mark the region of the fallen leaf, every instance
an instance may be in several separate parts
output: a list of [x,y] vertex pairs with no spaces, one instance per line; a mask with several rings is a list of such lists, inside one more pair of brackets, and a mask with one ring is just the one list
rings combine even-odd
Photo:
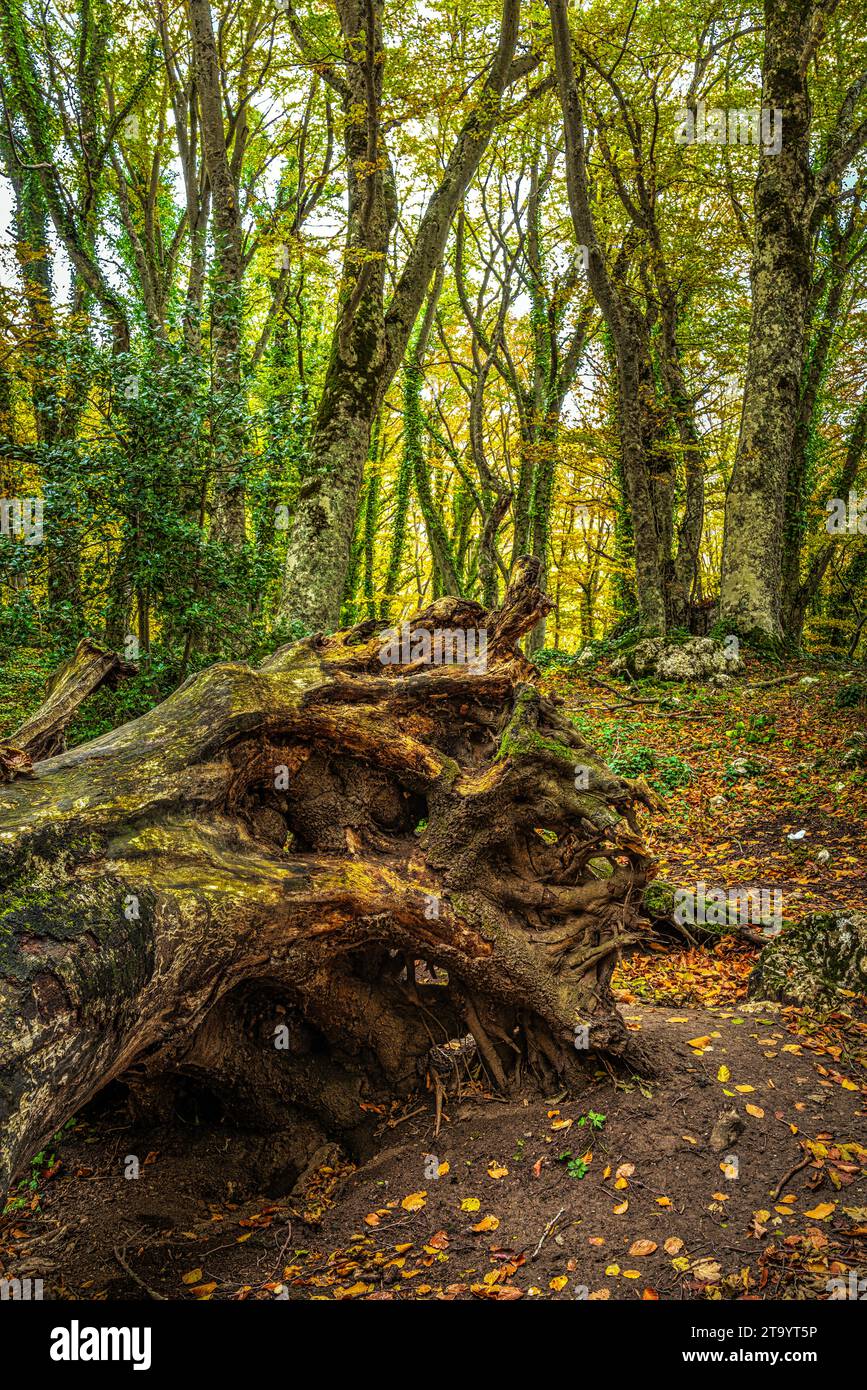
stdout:
[[499,1218],[494,1215],[487,1215],[471,1228],[475,1232],[483,1232],[496,1230],[500,1224]]
[[805,1217],[816,1220],[826,1220],[832,1215],[836,1208],[837,1203],[820,1203],[813,1209],[805,1212]]
[[427,1191],[423,1191],[410,1194],[402,1199],[401,1206],[404,1210],[411,1212],[420,1210],[426,1205]]

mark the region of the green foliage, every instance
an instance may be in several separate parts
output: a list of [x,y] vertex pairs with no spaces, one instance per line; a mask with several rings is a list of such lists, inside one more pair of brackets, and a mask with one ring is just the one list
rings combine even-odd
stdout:
[[867,681],[852,680],[842,684],[835,694],[834,701],[835,708],[840,709],[856,708],[867,703]]
[[578,1120],[579,1125],[587,1124],[592,1130],[596,1131],[600,1130],[604,1127],[606,1119],[604,1114],[590,1110]]
[[739,744],[756,745],[765,745],[773,743],[776,738],[776,720],[773,715],[765,713],[750,715],[747,720],[738,720],[733,727],[725,731],[725,737],[731,741]]
[[675,754],[664,754],[644,745],[623,739],[617,730],[609,726],[598,728],[583,716],[577,716],[575,722],[588,739],[598,746],[611,770],[618,775],[628,778],[644,777],[660,793],[670,792],[691,782],[693,773],[689,762]]

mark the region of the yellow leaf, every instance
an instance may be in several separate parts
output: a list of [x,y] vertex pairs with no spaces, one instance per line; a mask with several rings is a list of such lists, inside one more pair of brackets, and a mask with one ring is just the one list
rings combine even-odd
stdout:
[[606,1276],[616,1276],[620,1274],[620,1267],[616,1264],[610,1264],[605,1271]]
[[462,1199],[461,1206],[461,1210],[468,1212],[475,1212],[480,1209],[481,1203],[479,1199],[473,1197]]
[[820,1203],[814,1209],[805,1212],[806,1217],[816,1220],[826,1220],[832,1215],[836,1208],[837,1203]]
[[505,1167],[494,1162],[492,1162],[487,1171],[489,1177],[497,1181],[507,1175],[509,1170]]
[[765,1111],[761,1107],[748,1103],[747,1102],[745,1109],[747,1113],[756,1118],[764,1118]]
[[480,1232],[493,1231],[498,1228],[500,1223],[499,1218],[494,1215],[487,1215],[471,1228],[474,1232]]
[[202,1280],[203,1272],[201,1268],[197,1268],[182,1275],[183,1282],[188,1285],[198,1284]]
[[623,1270],[623,1278],[636,1279],[641,1277],[640,1271],[636,1270]]
[[439,1164],[438,1171],[438,1176],[441,1177],[446,1175],[450,1170],[450,1165],[448,1161],[444,1161]]
[[421,1191],[409,1195],[403,1198],[401,1202],[401,1207],[407,1211],[412,1212],[421,1210],[426,1204],[427,1191]]
[[198,1299],[207,1301],[217,1286],[216,1281],[212,1282],[199,1284],[191,1290]]
[[708,1034],[688,1041],[688,1045],[695,1048],[703,1049],[710,1045],[712,1041],[711,1037]]
[[[619,1215],[623,1214],[628,1210],[629,1204],[628,1199],[616,1205],[613,1209],[613,1214]],[[624,1186],[626,1185],[624,1181]]]
[[568,1282],[568,1276],[563,1275],[553,1278],[550,1282],[549,1287],[555,1291],[560,1291],[565,1288]]
[[719,1067],[717,1079],[721,1082],[729,1082],[731,1075],[730,1070],[725,1064]]
[[743,1094],[752,1092],[756,1089],[752,1085],[746,1084],[735,1085],[735,1091]]
[[669,1207],[672,1205],[671,1200],[667,1197],[658,1197],[655,1203],[663,1207]]

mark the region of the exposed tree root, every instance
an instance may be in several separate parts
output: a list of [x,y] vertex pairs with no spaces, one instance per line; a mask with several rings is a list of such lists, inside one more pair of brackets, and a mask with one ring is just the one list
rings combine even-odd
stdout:
[[[642,937],[637,908],[653,866],[636,828],[636,806],[653,800],[646,788],[612,775],[553,702],[541,697],[517,642],[550,607],[536,585],[538,565],[526,559],[496,612],[463,600],[441,599],[411,619],[411,630],[487,630],[487,665],[382,665],[383,640],[373,623],[283,647],[256,670],[237,664],[214,665],[136,722],[44,762],[0,790],[0,1171],[3,1178],[108,1080],[126,1078],[139,1105],[154,1103],[184,1074],[209,1081],[235,1116],[270,1128],[294,1113],[312,1118],[331,1138],[363,1130],[369,1098],[408,1092],[426,1075],[431,1049],[470,1033],[491,1084],[505,1091],[528,1082],[569,1084],[581,1068],[575,1025],[587,1028],[587,1046],[634,1060],[640,1055],[614,1007],[608,984],[618,953]],[[436,984],[414,978],[418,959],[435,969]]]

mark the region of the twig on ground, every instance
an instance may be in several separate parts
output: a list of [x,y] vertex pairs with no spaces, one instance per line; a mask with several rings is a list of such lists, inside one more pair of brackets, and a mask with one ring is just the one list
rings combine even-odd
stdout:
[[783,1188],[794,1175],[799,1171],[809,1165],[812,1160],[812,1155],[807,1154],[803,1159],[792,1167],[781,1179],[771,1194],[772,1200],[777,1200]]
[[555,1216],[548,1224],[543,1232],[535,1249],[530,1257],[531,1261],[535,1261],[541,1249],[544,1242],[564,1214],[566,1209],[562,1207]]

